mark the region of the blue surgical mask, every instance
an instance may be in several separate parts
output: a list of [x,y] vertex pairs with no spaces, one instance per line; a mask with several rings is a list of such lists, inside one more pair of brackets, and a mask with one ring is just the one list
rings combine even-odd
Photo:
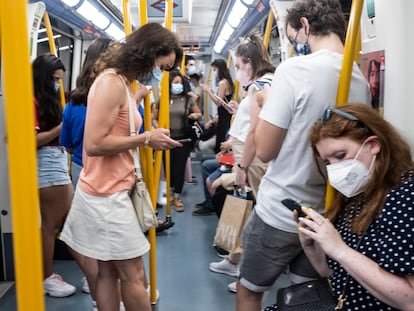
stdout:
[[183,86],[183,84],[179,83],[174,83],[172,84],[171,85],[171,93],[177,95],[182,93],[184,89]]
[[187,69],[187,73],[189,76],[196,73],[197,71],[194,65],[192,66],[191,66]]
[[61,83],[56,82],[54,83],[54,87],[57,93],[58,90],[59,92],[60,84]]
[[163,72],[160,68],[156,66],[153,70],[152,73],[152,77],[148,84],[149,85],[155,85],[160,83],[163,76]]

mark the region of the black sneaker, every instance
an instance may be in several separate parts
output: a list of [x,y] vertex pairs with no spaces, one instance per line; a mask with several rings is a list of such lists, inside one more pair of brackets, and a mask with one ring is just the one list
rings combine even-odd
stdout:
[[197,216],[206,216],[213,215],[217,214],[213,210],[208,208],[205,206],[204,206],[192,212],[192,215]]
[[202,201],[204,202],[197,203],[195,206],[195,208],[200,208],[207,207],[207,201]]

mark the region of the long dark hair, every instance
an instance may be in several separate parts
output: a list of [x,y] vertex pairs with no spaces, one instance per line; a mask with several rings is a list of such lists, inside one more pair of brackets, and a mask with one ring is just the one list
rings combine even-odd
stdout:
[[96,77],[99,73],[108,68],[114,68],[118,74],[124,75],[130,82],[137,80],[143,83],[148,82],[151,78],[156,58],[163,56],[167,56],[174,51],[176,56],[175,62],[171,69],[176,67],[180,63],[183,54],[182,49],[175,34],[169,30],[156,23],[148,23],[126,37],[126,42],[117,44],[112,48],[108,48],[106,52],[102,54],[95,66],[92,78]]
[[87,105],[87,96],[90,88],[93,82],[90,75],[92,71],[94,65],[99,56],[104,52],[113,41],[111,39],[103,38],[98,38],[92,42],[87,50],[82,70],[79,75],[76,81],[76,87],[70,94],[68,98],[73,105]]
[[[372,171],[370,180],[363,194],[364,203],[364,207],[359,217],[355,219],[352,225],[352,230],[357,233],[362,233],[369,225],[372,219],[380,214],[383,208],[384,201],[390,189],[400,183],[403,174],[414,168],[409,145],[405,142],[392,125],[383,119],[377,111],[366,105],[357,103],[352,103],[337,108],[358,118],[358,122],[346,119],[335,113],[331,114],[330,118],[323,122],[319,121],[310,129],[309,138],[315,154],[318,155],[316,145],[321,139],[328,138],[338,138],[345,137],[361,144],[370,136],[375,135],[380,143],[381,148],[376,157]],[[348,199],[338,192],[332,205],[324,216],[328,217],[333,223],[346,204]]]
[[61,60],[54,55],[49,53],[38,56],[32,63],[34,92],[35,97],[38,102],[37,111],[38,119],[40,128],[40,132],[47,131],[61,123],[62,117],[62,108],[60,100],[60,92],[55,90],[54,72],[60,69],[64,71],[66,70]]
[[226,63],[223,59],[215,59],[211,64],[211,66],[215,67],[218,69],[217,74],[217,76],[219,80],[223,80],[223,79],[227,80],[230,86],[232,94],[233,92],[234,94],[234,84]]

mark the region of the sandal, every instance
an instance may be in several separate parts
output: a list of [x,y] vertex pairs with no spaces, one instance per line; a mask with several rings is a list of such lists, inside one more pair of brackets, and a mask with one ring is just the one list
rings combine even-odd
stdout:
[[175,223],[171,221],[164,221],[160,219],[158,219],[158,227],[156,229],[156,233],[159,233],[170,228],[174,226]]
[[172,203],[174,206],[175,211],[178,212],[183,212],[184,210],[184,206],[182,202],[179,198],[174,197]]

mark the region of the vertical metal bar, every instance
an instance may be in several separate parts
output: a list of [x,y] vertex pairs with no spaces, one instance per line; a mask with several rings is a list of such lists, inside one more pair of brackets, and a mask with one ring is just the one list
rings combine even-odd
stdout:
[[34,114],[32,76],[29,51],[27,27],[27,1],[21,0],[13,1],[0,1],[1,56],[3,61],[4,75],[5,109],[9,166],[9,173],[12,213],[12,222],[14,233],[13,238],[17,299],[18,310],[25,310],[44,311],[44,303],[42,260],[40,236],[40,224],[39,203],[37,184],[34,126]]
[[272,10],[270,10],[268,16],[267,22],[265,30],[263,43],[266,48],[267,49],[269,45],[270,37],[271,32],[274,19],[274,15]]
[[[43,20],[45,24],[50,49],[50,53],[58,57],[54,39],[53,36],[52,26],[51,25],[48,13],[45,11],[43,16]],[[61,103],[62,107],[64,108],[66,103],[65,100],[64,88],[62,79],[59,80],[60,88],[59,88]]]
[[[356,48],[361,46],[360,25],[361,14],[364,0],[354,0],[352,2],[345,44],[343,62],[339,81],[336,105],[340,106],[344,104],[348,101],[348,95],[349,91],[353,65],[354,60],[357,54]],[[329,183],[326,189],[326,202],[325,209],[328,210],[333,202],[335,195],[335,191]]]

